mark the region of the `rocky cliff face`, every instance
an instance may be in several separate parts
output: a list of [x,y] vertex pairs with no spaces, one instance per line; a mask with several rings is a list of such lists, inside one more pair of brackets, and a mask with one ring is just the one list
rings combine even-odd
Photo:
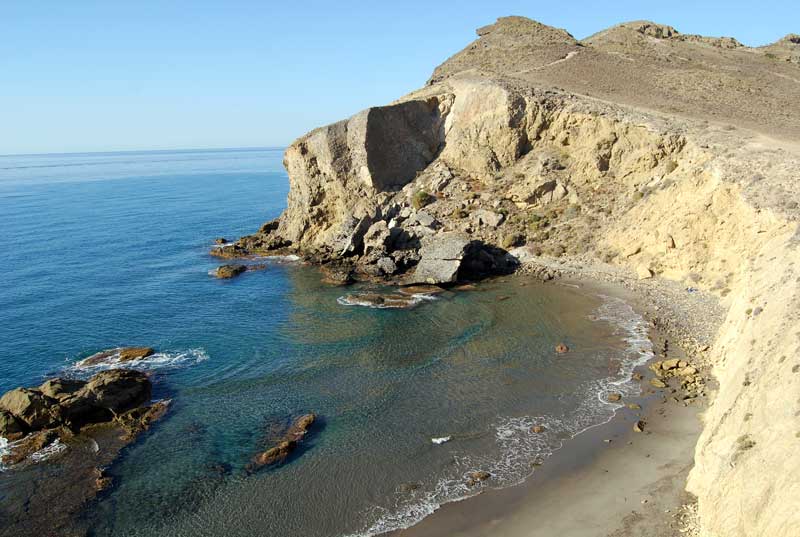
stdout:
[[290,145],[284,160],[292,184],[287,209],[278,221],[266,224],[261,231],[219,251],[222,256],[290,250],[322,262],[344,264],[369,277],[409,283],[446,283],[511,269],[516,262],[538,262],[564,256],[582,263],[604,263],[628,269],[632,277],[668,278],[716,294],[729,313],[715,345],[708,352],[721,388],[707,415],[688,488],[698,496],[700,519],[709,535],[789,537],[800,527],[800,460],[793,454],[800,445],[800,404],[798,232],[800,108],[800,71],[792,59],[794,43],[789,37],[771,49],[749,49],[733,39],[683,35],[671,27],[645,22],[623,24],[579,42],[567,33],[515,16],[478,30],[479,39],[436,69],[427,86],[388,106],[372,108],[336,124],[313,131]]

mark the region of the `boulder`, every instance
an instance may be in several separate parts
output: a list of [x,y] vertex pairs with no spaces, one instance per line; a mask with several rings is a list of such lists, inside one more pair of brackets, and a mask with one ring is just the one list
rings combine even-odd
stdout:
[[247,269],[246,265],[236,264],[226,264],[218,267],[215,272],[215,277],[222,279],[229,279],[237,276],[246,271]]
[[618,393],[613,393],[609,395],[607,400],[610,402],[617,402],[621,401],[622,397],[622,395]]
[[21,388],[17,388],[4,394],[0,399],[0,410],[4,410],[12,415],[18,420],[24,423],[25,427],[36,430],[48,427],[51,423],[53,419],[50,412],[50,407],[54,401],[44,395],[40,391],[33,389]]
[[496,212],[484,209],[480,209],[472,213],[472,217],[479,226],[485,226],[495,228],[502,224],[506,217],[501,213]]
[[644,265],[637,265],[636,272],[638,279],[642,280],[644,279],[648,279],[653,277],[653,272],[648,266]]
[[432,215],[425,211],[418,211],[409,218],[408,225],[416,225],[431,229],[439,226],[439,223]]
[[142,359],[150,356],[154,354],[154,349],[147,347],[133,347],[129,348],[123,348],[119,350],[119,361],[124,362]]
[[423,239],[420,254],[421,258],[413,274],[408,277],[405,283],[409,284],[422,283],[432,284],[451,283],[457,281],[460,267],[471,239],[465,234],[454,232],[446,232],[432,237]]
[[530,204],[537,205],[542,205],[561,200],[568,195],[567,189],[558,180],[545,180],[535,177],[526,180],[511,187],[509,194],[510,199],[519,205],[526,205]]
[[666,370],[670,370],[678,368],[681,360],[677,359],[669,359],[667,360],[663,360],[661,363],[661,369]]

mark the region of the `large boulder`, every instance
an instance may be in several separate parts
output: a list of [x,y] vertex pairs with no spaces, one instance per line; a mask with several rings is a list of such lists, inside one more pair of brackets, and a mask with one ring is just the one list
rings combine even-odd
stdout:
[[433,284],[452,283],[458,281],[458,272],[471,240],[466,234],[455,232],[446,232],[433,236],[424,238],[419,253],[421,258],[413,273],[407,277],[405,283],[410,284]]
[[49,426],[53,419],[50,410],[51,405],[54,401],[42,394],[39,390],[24,388],[17,388],[4,394],[0,399],[0,410],[4,410],[12,415],[18,420],[24,423],[27,428],[35,430],[44,428]]
[[138,371],[123,369],[115,369],[113,370],[103,371],[92,377],[82,389],[76,393],[75,397],[89,401],[93,406],[108,409],[116,414],[141,405],[149,401],[151,397],[151,384],[146,374]]

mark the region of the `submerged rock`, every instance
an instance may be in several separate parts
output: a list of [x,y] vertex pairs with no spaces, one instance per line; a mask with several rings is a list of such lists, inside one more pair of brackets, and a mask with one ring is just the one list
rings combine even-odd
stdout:
[[301,416],[296,419],[285,433],[278,441],[276,445],[263,452],[257,453],[246,467],[248,473],[254,472],[264,467],[284,462],[295,450],[306,435],[316,419],[315,413],[310,413]]

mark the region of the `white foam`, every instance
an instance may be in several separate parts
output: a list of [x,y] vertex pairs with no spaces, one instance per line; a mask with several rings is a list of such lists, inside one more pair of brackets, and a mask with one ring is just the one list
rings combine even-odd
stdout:
[[431,438],[431,442],[434,444],[440,445],[450,441],[451,440],[451,436],[444,436],[446,437]]
[[29,459],[36,463],[44,461],[54,456],[67,450],[67,446],[59,441],[61,440],[57,438],[52,443],[38,451],[32,453],[29,457]]
[[253,258],[254,260],[263,261],[268,263],[283,264],[297,263],[297,262],[301,261],[301,257],[297,255],[291,254],[285,255],[261,256],[257,256]]
[[358,294],[341,296],[337,298],[337,303],[344,306],[357,306],[368,307],[374,309],[405,309],[414,307],[424,301],[431,301],[439,299],[435,296],[430,294],[420,294],[403,295],[401,299],[408,299],[409,303],[387,304],[377,304],[368,300],[360,300]]
[[9,445],[9,441],[4,437],[0,436],[0,472],[4,472],[7,468],[2,464],[3,457],[10,453]]
[[[370,537],[411,527],[434,512],[443,504],[466,499],[479,493],[486,487],[503,488],[521,483],[532,473],[535,465],[540,464],[562,447],[566,439],[571,439],[588,430],[609,423],[623,404],[608,402],[608,394],[619,393],[628,398],[640,394],[640,384],[633,381],[633,370],[646,363],[654,356],[646,322],[631,306],[622,300],[601,295],[603,303],[591,319],[610,323],[628,346],[615,374],[606,378],[586,381],[575,391],[583,397],[578,406],[562,417],[548,416],[524,416],[499,418],[493,426],[495,439],[501,455],[494,457],[477,454],[464,457],[455,457],[452,471],[438,479],[432,490],[416,491],[410,495],[397,495],[394,507],[388,508],[375,506],[365,514],[370,523],[360,532],[349,537]],[[478,470],[489,472],[492,476],[490,480],[469,487],[466,483],[470,473]],[[531,430],[536,425],[543,426],[543,432],[535,433]]]
[[118,352],[97,364],[86,364],[84,359],[72,365],[69,369],[74,372],[79,373],[89,372],[93,374],[100,371],[121,368],[148,371],[159,369],[170,369],[192,365],[208,360],[209,356],[204,349],[199,348],[179,351],[172,351],[158,352],[141,359],[121,362]]

